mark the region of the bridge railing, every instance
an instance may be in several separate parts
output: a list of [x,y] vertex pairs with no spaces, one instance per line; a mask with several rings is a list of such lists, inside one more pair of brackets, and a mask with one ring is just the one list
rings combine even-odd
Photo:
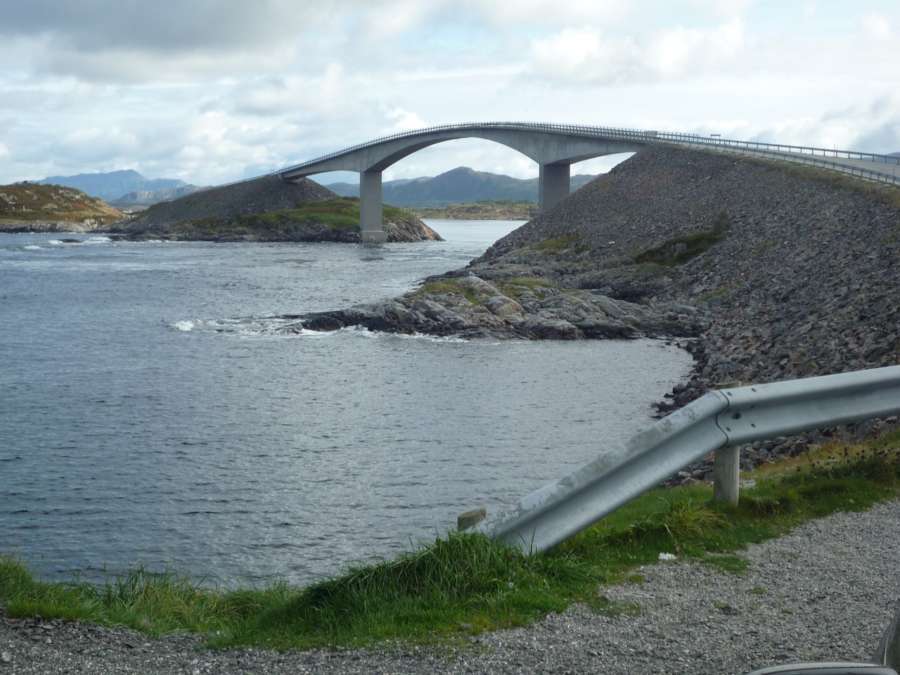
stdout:
[[527,553],[543,551],[574,535],[632,499],[663,482],[683,468],[714,451],[715,497],[737,503],[740,481],[738,445],[809,430],[900,413],[900,365],[848,373],[713,391],[661,420],[620,447],[614,447],[577,471],[526,496],[513,512],[482,523],[478,529]]
[[[533,131],[644,144],[671,143],[698,146],[747,153],[817,165],[881,182],[896,184],[900,183],[896,167],[900,167],[900,156],[816,147],[710,137],[694,134],[623,128],[562,124],[549,124],[518,121],[508,122],[472,122],[434,126],[401,132],[381,137],[315,158],[273,173],[279,175],[292,172],[361,150],[396,140],[443,132],[454,132],[468,130],[501,129],[521,131]],[[839,163],[837,159],[856,160],[879,163],[892,168],[890,173]]]

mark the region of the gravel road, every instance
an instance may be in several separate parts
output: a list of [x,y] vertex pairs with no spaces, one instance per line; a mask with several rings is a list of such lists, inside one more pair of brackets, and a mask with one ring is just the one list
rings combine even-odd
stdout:
[[804,525],[786,537],[749,548],[743,555],[751,563],[746,575],[729,575],[706,565],[680,561],[661,563],[641,569],[645,582],[601,589],[611,600],[639,604],[639,614],[601,615],[579,605],[527,628],[498,632],[471,639],[471,647],[448,649],[393,647],[374,650],[277,653],[259,650],[216,652],[203,650],[197,637],[177,635],[155,640],[129,630],[103,628],[82,624],[11,619],[0,612],[0,675],[11,673],[476,673],[742,673],[757,667],[795,660],[867,660],[874,650],[900,595],[897,554],[900,543],[900,501],[880,505],[864,513],[842,513]]

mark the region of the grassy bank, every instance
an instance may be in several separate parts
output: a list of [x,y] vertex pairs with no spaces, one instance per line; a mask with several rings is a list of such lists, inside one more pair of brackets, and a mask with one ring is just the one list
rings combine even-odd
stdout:
[[900,432],[858,446],[833,445],[759,469],[750,476],[756,484],[744,490],[738,508],[712,503],[709,486],[695,485],[651,491],[550,553],[527,557],[474,534],[455,534],[396,560],[350,570],[342,576],[301,589],[278,584],[265,589],[222,592],[197,587],[175,576],[138,571],[100,587],[83,584],[49,584],[35,580],[20,563],[0,558],[0,601],[11,616],[75,619],[128,626],[154,634],[181,629],[205,634],[212,646],[258,645],[279,648],[363,645],[390,638],[424,641],[447,639],[491,629],[522,625],[581,601],[604,613],[640,612],[639,606],[618,606],[602,597],[602,584],[641,580],[634,567],[656,561],[661,551],[695,559],[736,574],[747,565],[739,553],[747,544],[773,538],[808,520],[844,510],[861,510],[900,494]]

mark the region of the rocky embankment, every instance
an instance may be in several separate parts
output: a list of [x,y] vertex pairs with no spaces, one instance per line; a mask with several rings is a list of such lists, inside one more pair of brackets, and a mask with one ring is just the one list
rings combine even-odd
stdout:
[[19,183],[0,187],[0,232],[90,232],[104,229],[108,225],[123,218],[124,214],[100,199],[92,197],[77,189],[50,184]]
[[[120,223],[113,231],[131,239],[155,239],[221,241],[318,241],[359,242],[359,200],[339,197],[326,188],[306,179],[291,183],[284,182],[277,177],[264,177],[257,179],[193,193],[175,200],[154,205],[130,220]],[[389,242],[441,239],[439,235],[408,211],[385,206],[384,221]]]
[[697,360],[692,379],[672,393],[670,407],[682,406],[711,387],[824,374],[895,364],[900,351],[900,192],[811,169],[696,151],[662,148],[645,150],[504,238],[466,268],[425,282],[418,290],[378,305],[307,316],[302,325],[321,330],[355,323],[382,330],[477,336],[574,339],[652,336],[697,336],[687,344]]

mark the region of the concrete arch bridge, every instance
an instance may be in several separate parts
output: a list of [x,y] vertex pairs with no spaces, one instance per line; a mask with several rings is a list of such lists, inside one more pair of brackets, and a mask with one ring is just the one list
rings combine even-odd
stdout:
[[883,183],[900,184],[900,157],[812,147],[742,141],[695,135],[646,130],[520,122],[494,122],[445,125],[406,132],[380,138],[274,172],[286,181],[332,171],[355,171],[360,173],[360,229],[364,243],[381,243],[386,239],[382,217],[382,171],[396,162],[424,148],[446,141],[467,138],[481,138],[510,147],[535,161],[539,167],[539,204],[542,211],[551,208],[569,194],[570,165],[588,159],[607,155],[638,151],[651,145],[673,145],[753,156],[760,156],[797,163],[815,165]]

